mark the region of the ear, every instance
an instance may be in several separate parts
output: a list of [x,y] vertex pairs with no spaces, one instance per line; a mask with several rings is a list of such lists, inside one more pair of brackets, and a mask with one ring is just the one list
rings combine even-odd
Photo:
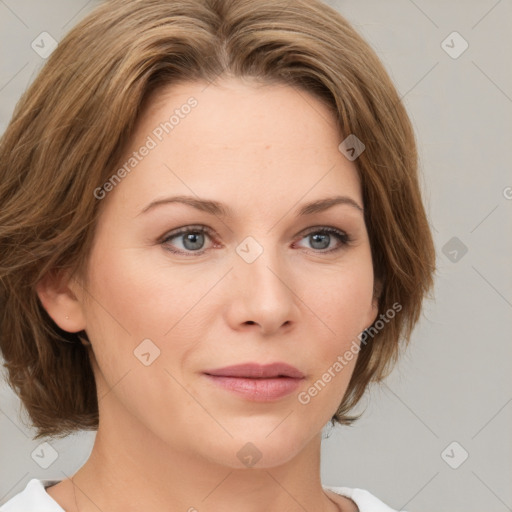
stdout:
[[372,306],[373,308],[378,310],[379,300],[380,300],[383,289],[383,282],[381,278],[375,278],[374,281],[374,289],[373,293]]
[[56,324],[62,329],[68,332],[78,332],[84,330],[86,322],[83,312],[82,304],[72,290],[71,276],[68,270],[60,270],[58,271],[50,271],[36,286],[36,292],[44,308]]
[[374,282],[372,302],[372,306],[365,329],[369,327],[374,323],[377,318],[379,309],[379,301],[382,293],[383,287],[383,283],[381,279],[375,277]]

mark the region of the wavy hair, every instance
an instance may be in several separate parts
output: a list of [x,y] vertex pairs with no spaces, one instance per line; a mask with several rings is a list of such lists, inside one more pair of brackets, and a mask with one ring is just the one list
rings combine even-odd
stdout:
[[352,133],[365,144],[365,150],[355,161],[361,182],[375,278],[383,283],[378,300],[381,317],[398,302],[401,310],[362,345],[346,394],[331,421],[346,425],[358,418],[349,414],[371,381],[379,381],[389,373],[420,316],[423,300],[431,291],[435,269],[435,250],[419,187],[417,148],[411,123],[393,83],[373,50],[338,12],[317,0],[111,0],[97,7],[64,37],[18,103],[0,144],[0,349],[4,359],[8,382],[20,398],[39,436],[64,436],[76,430],[97,430],[99,418],[96,388],[87,348],[79,341],[83,333],[63,332],[46,313],[36,294],[36,284],[48,273],[68,269],[78,272],[85,268],[102,201],[95,199],[94,190],[102,186],[111,175],[149,97],[157,90],[181,81],[214,81],[218,76],[254,77],[266,82],[286,84],[315,95],[331,109],[345,137]]

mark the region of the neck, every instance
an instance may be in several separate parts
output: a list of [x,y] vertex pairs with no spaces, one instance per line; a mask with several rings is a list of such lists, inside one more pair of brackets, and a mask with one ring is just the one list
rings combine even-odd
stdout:
[[275,512],[307,510],[323,510],[333,512],[340,510],[326,494],[320,483],[320,438],[316,438],[294,458],[279,466],[260,469],[252,468],[236,469],[220,465],[189,453],[168,449],[162,450],[155,441],[134,442],[124,437],[123,448],[109,440],[111,436],[99,429],[90,458],[75,475],[77,505],[80,512],[86,512],[99,509],[112,511],[149,509],[155,512],[175,510],[219,512],[229,510],[237,510],[241,512]]

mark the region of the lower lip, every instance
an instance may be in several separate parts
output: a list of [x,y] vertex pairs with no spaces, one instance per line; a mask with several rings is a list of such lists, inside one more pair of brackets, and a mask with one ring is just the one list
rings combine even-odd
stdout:
[[242,378],[236,377],[214,376],[205,374],[212,382],[221,387],[247,399],[262,402],[276,400],[292,393],[300,386],[302,379],[286,377],[270,378]]

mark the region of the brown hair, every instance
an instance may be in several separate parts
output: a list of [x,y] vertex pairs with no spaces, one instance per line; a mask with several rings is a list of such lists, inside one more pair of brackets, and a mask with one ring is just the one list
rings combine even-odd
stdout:
[[383,283],[378,305],[381,316],[399,303],[402,309],[368,340],[364,339],[347,392],[331,422],[349,423],[358,417],[347,414],[360,399],[369,383],[387,375],[396,361],[401,346],[407,343],[421,312],[422,301],[432,288],[436,256],[418,182],[416,142],[409,118],[390,79],[373,50],[338,12],[316,0],[112,0],[97,8],[64,37],[16,107],[0,145],[0,347],[8,373],[8,382],[19,396],[37,430],[36,437],[63,436],[79,429],[97,429],[98,409],[95,383],[86,346],[79,342],[80,333],[66,333],[51,320],[36,295],[35,286],[46,274],[67,268],[80,273],[87,261],[101,202],[95,199],[94,191],[107,181],[134,129],[145,102],[153,92],[179,81],[213,81],[217,76],[254,77],[266,82],[282,82],[315,95],[331,108],[344,135],[354,134],[365,144],[365,150],[355,161],[361,180],[366,223],[372,252],[375,278]]

